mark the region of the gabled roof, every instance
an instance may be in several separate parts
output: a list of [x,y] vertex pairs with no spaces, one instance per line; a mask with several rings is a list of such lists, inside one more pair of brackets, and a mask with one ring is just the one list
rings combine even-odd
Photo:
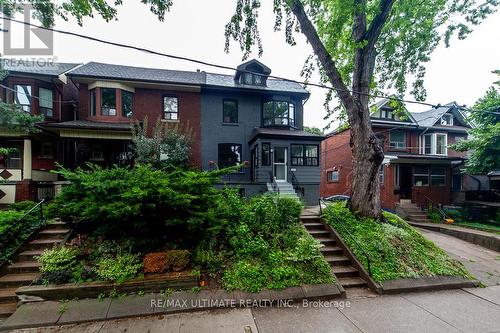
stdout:
[[241,64],[237,67],[237,71],[241,71],[250,70],[255,67],[260,68],[262,72],[262,74],[266,75],[270,75],[271,73],[271,69],[259,61],[255,59],[253,59]]
[[[411,123],[416,125],[417,124],[411,112],[408,111],[404,105],[403,106],[404,111],[407,116],[408,116],[409,120],[398,120],[382,118],[378,118],[371,116],[373,122],[374,121],[384,123],[392,124],[396,122],[399,123],[404,122]],[[394,108],[387,104],[392,100],[394,100],[398,98],[397,96],[393,95],[391,96],[383,99],[373,105],[372,104],[372,109],[374,106],[376,110],[380,110],[384,108],[390,109]],[[370,113],[373,114],[374,112]]]
[[455,102],[450,103],[446,104],[437,108],[433,108],[427,111],[422,112],[418,113],[414,112],[412,114],[414,118],[417,122],[419,126],[426,127],[432,127],[436,125],[437,121],[441,119],[441,118],[445,113],[450,112],[463,124],[468,127],[469,127],[464,115],[460,110],[460,106]]
[[14,59],[4,59],[6,58],[0,60],[0,66],[5,70],[11,73],[30,74],[40,75],[44,76],[57,77],[78,66],[80,64],[74,63],[68,63],[46,62],[29,61]]
[[68,76],[75,77],[85,77],[101,79],[112,79],[136,81],[146,82],[169,83],[200,85],[205,83],[205,73],[201,72],[193,72],[161,69],[127,66],[110,64],[95,62],[90,62],[72,70],[68,74]]

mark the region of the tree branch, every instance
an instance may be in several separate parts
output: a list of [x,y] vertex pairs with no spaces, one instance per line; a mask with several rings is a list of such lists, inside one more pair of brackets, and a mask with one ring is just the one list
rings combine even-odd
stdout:
[[331,56],[319,37],[315,28],[311,21],[309,19],[300,0],[293,0],[290,6],[292,11],[299,21],[302,33],[304,34],[311,45],[323,68],[333,87],[336,91],[344,107],[348,110],[353,103],[353,99],[338,70]]
[[368,42],[366,48],[368,51],[374,48],[375,44],[381,33],[383,27],[385,23],[389,17],[391,10],[395,0],[381,0],[380,7],[380,11],[375,17],[371,23],[366,34],[366,39]]

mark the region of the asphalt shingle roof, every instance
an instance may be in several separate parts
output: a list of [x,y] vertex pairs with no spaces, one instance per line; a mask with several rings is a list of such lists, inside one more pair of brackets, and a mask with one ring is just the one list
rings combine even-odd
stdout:
[[28,61],[13,59],[1,59],[0,63],[3,69],[10,72],[22,73],[31,74],[52,76],[56,77],[72,69],[79,65],[75,63],[66,63],[46,62]]
[[87,129],[99,129],[122,130],[131,130],[131,123],[121,123],[101,122],[97,122],[85,120],[72,120],[74,121],[69,121],[57,123],[50,123],[44,124],[44,126],[51,127],[64,128]]
[[236,83],[232,75],[201,72],[196,72],[173,70],[149,68],[118,65],[94,62],[90,62],[72,70],[68,74],[69,76],[80,77],[86,77],[108,79],[116,79],[138,81],[149,82],[168,83],[187,84],[218,87],[246,89],[269,91],[290,92],[295,93],[310,94],[300,84],[283,80],[267,79],[267,86],[244,85]]
[[92,77],[93,78],[121,79],[137,81],[156,82],[190,84],[194,84],[196,85],[203,84],[205,80],[205,74],[202,72],[194,72],[138,67],[118,65],[94,62],[90,62],[75,69],[68,73],[69,76]]

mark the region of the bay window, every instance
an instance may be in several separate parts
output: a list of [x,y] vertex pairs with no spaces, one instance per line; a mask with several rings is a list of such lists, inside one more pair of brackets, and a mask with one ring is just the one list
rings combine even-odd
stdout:
[[113,88],[101,88],[101,115],[110,116],[116,116],[116,90]]
[[429,134],[421,135],[421,153],[428,155],[447,155],[447,134],[441,133],[433,133]]
[[263,166],[267,166],[271,165],[271,154],[270,143],[262,143],[262,164]]
[[133,93],[125,90],[121,91],[122,111],[122,116],[128,118],[132,117],[133,113]]
[[14,88],[14,103],[20,107],[22,111],[29,113],[31,113],[32,93],[32,87],[29,85],[14,85],[13,90]]
[[53,117],[53,91],[48,89],[43,88],[39,88],[39,102],[40,114],[50,118]]
[[91,116],[96,116],[96,90],[94,89],[93,88],[90,92],[90,104]]
[[268,101],[263,104],[263,126],[295,126],[295,108],[294,104],[284,101]]

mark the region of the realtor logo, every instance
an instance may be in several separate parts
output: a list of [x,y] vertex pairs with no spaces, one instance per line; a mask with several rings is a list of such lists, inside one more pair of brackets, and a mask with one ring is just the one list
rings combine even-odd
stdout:
[[[2,26],[4,38],[3,53],[5,55],[23,56],[30,55],[53,55],[53,33],[52,31],[15,23],[13,25],[11,21],[4,19]],[[31,14],[34,8],[29,4],[23,4],[24,22],[31,23]],[[21,26],[20,29],[16,27],[15,31],[12,29],[14,25]]]

